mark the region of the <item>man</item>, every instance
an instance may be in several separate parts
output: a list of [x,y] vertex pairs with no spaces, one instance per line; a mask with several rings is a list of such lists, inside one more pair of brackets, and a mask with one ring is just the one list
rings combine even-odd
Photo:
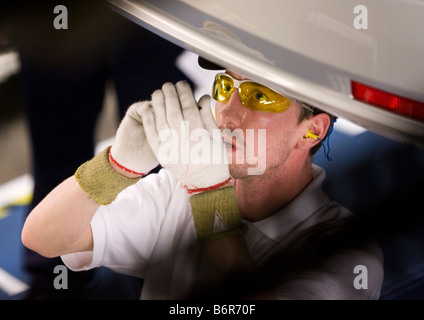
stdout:
[[[217,101],[215,109],[216,125],[211,110],[209,96],[204,96],[196,103],[188,83],[167,84],[152,94],[152,100],[134,104],[129,109],[119,128],[113,146],[80,167],[73,176],[64,181],[35,208],[26,221],[22,235],[24,245],[48,257],[60,256],[72,270],[85,270],[101,266],[145,279],[141,299],[182,299],[202,296],[211,297],[299,299],[378,299],[382,282],[381,250],[371,242],[350,238],[352,213],[327,198],[321,189],[325,174],[322,169],[312,164],[312,149],[324,139],[333,123],[329,115],[287,98],[275,91],[228,70],[216,76],[212,94]],[[357,265],[367,268],[366,285],[360,288],[355,283]],[[146,174],[159,163],[164,167],[158,174]],[[229,157],[223,161],[221,156],[225,151]],[[249,134],[258,139],[248,139]],[[223,134],[216,134],[219,127]]]

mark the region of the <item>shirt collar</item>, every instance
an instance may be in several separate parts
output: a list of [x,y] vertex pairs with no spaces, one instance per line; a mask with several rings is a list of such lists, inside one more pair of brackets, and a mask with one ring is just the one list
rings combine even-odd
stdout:
[[267,236],[275,241],[279,241],[286,236],[297,226],[308,218],[330,200],[328,198],[322,189],[322,183],[324,182],[326,174],[322,168],[312,163],[312,180],[301,193],[282,209],[273,215],[265,219],[253,223],[254,226]]

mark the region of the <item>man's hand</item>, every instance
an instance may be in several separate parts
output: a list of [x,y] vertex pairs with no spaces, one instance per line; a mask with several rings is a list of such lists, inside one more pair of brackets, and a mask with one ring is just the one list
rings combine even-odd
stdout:
[[[150,146],[162,166],[169,170],[174,177],[180,180],[184,187],[191,193],[206,191],[217,188],[231,180],[225,150],[220,132],[215,123],[209,105],[210,97],[204,95],[197,104],[188,82],[182,81],[174,85],[170,83],[165,83],[162,88],[153,93],[150,108],[142,108],[142,120]],[[213,129],[218,130],[214,135]]]
[[145,175],[158,165],[158,160],[148,144],[141,116],[142,110],[149,108],[150,102],[148,101],[134,103],[134,104],[128,109],[124,118],[118,128],[115,141],[110,150],[109,158],[113,164],[126,172],[136,175]]
[[111,203],[121,191],[132,185],[158,165],[158,162],[147,141],[146,136],[141,118],[141,110],[149,108],[150,102],[140,102],[132,105],[128,110],[117,131],[116,139],[112,147],[106,149],[90,160],[80,166],[75,173],[75,177],[81,188],[100,204],[107,205]]

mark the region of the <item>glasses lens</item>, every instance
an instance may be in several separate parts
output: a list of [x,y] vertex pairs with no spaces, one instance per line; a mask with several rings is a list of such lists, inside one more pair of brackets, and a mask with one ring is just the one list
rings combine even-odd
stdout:
[[233,88],[234,83],[232,79],[230,77],[223,75],[217,75],[214,82],[213,87],[212,97],[217,101],[226,101],[230,98],[233,91],[234,86]]
[[243,82],[240,87],[240,98],[244,106],[249,109],[257,111],[274,112],[278,113],[285,112],[289,108],[291,101],[287,98],[268,88],[262,85],[252,82]]
[[[289,107],[291,103],[289,99],[279,94],[273,90],[262,85],[249,81],[241,82],[239,94],[241,102],[246,108],[256,111],[260,111],[281,113],[286,111]],[[230,76],[223,74],[218,74],[215,78],[212,91],[212,96],[216,101],[227,102],[230,98],[235,89],[234,82]]]

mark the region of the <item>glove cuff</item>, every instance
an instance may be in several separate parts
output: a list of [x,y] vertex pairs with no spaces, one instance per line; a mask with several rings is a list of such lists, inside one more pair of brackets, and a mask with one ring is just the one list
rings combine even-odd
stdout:
[[143,153],[143,157],[136,157],[134,152],[132,150],[127,150],[129,146],[125,146],[116,142],[110,147],[109,156],[112,162],[122,169],[128,172],[138,175],[142,176],[146,175],[150,171],[158,165],[158,161],[154,158],[149,157],[147,153]]
[[184,187],[190,195],[191,194],[200,193],[202,192],[214,190],[219,188],[232,180],[232,178],[230,177],[225,180],[215,185],[209,187],[199,188],[191,188],[191,190],[188,186],[184,186]]
[[113,157],[112,152],[112,147],[110,147],[108,153],[110,161],[116,165],[116,166],[125,171],[136,175],[143,176],[147,174],[147,171],[146,173],[142,172],[138,172],[130,169],[122,165]]
[[222,188],[197,194],[190,197],[193,218],[197,234],[197,240],[200,242],[206,242],[217,237],[235,234],[243,234],[246,230],[246,226],[242,224],[241,218],[236,198],[234,186]]
[[189,179],[185,180],[184,178],[181,179],[183,186],[187,191],[188,193],[193,194],[193,193],[207,191],[215,189],[223,185],[231,180],[231,177],[229,173],[228,165],[212,165],[202,169],[197,172],[190,175]]
[[137,178],[129,178],[122,175],[112,168],[109,163],[109,146],[105,150],[98,154],[90,160],[82,164],[76,171],[74,176],[82,189],[86,192],[98,203],[102,205],[107,205],[114,201],[116,197],[120,192],[141,179],[141,177]]

